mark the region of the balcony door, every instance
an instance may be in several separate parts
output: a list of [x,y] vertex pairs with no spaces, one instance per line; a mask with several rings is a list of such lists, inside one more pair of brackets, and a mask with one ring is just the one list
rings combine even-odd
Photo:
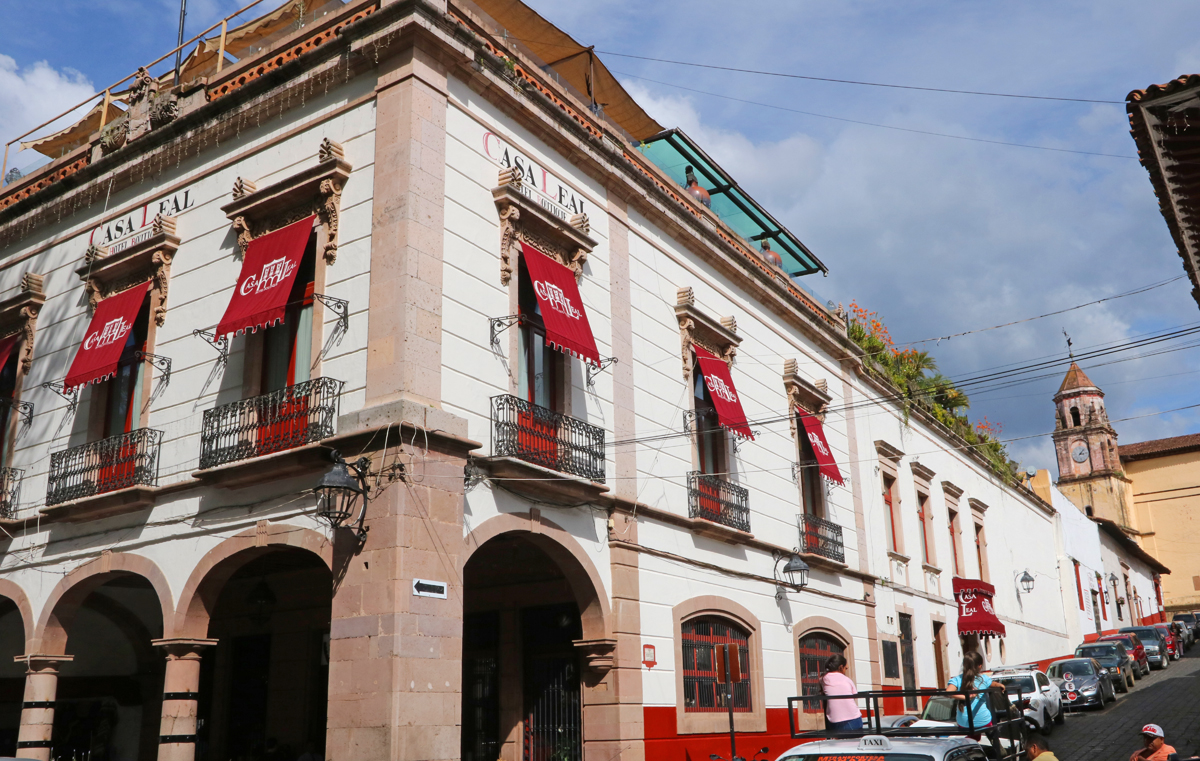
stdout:
[[536,461],[544,463],[558,463],[559,436],[557,416],[545,413],[564,413],[560,384],[565,371],[565,356],[553,348],[547,340],[545,324],[529,273],[522,258],[518,278],[518,300],[520,317],[518,359],[518,396],[533,406],[526,410],[518,412],[519,449],[532,455]]
[[[13,425],[14,409],[17,381],[17,372],[20,352],[18,343],[17,348],[10,352],[9,356],[0,369],[0,469],[7,467],[11,458],[9,449],[10,429]],[[4,483],[0,476],[0,490],[3,490]],[[0,502],[4,497],[4,493],[0,491]]]
[[312,358],[315,255],[315,231],[310,237],[286,306],[283,322],[265,329],[263,334],[260,393],[264,398],[259,412],[258,443],[259,454],[267,454],[291,448],[303,442],[308,426],[311,400],[306,392],[290,389],[311,379]]
[[[103,424],[98,438],[107,439],[121,436],[141,427],[141,415],[144,404],[144,361],[141,355],[147,351],[147,342],[149,315],[149,294],[139,311],[133,327],[128,333],[114,376],[100,384],[96,391],[103,409]],[[131,437],[125,437],[100,450],[101,466],[97,474],[97,491],[101,493],[126,487],[136,482],[136,471],[138,463],[138,442]]]

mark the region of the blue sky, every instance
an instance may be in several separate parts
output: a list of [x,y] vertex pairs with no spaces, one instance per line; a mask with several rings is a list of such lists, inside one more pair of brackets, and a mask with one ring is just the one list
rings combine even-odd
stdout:
[[[750,75],[602,56],[644,106],[665,125],[682,127],[825,262],[831,275],[807,280],[825,298],[878,310],[899,342],[956,333],[1083,303],[1183,274],[1181,266],[1144,170],[1136,160],[1040,151],[913,134],[792,113],[691,92],[683,87],[848,119],[1009,142],[1135,156],[1123,106],[1022,100],[853,86]],[[1130,90],[1200,70],[1200,43],[1185,20],[1193,6],[1180,2],[1156,2],[1152,9],[1126,2],[902,3],[859,2],[667,0],[528,1],[581,42],[605,51],[844,79],[1121,101]],[[0,25],[11,32],[0,46],[0,132],[6,140],[173,47],[179,10],[175,0],[57,0],[51,3],[0,3]],[[950,377],[1064,352],[1064,328],[1079,348],[1200,321],[1185,280],[1146,293],[997,331],[927,345]],[[1112,419],[1148,416],[1115,424],[1123,443],[1200,431],[1200,414],[1150,414],[1195,402],[1200,352],[1192,349],[1085,369],[1106,390]],[[1051,398],[1060,378],[973,394],[972,414],[1002,423],[1004,438],[1030,436],[1053,429]],[[189,0],[188,36],[238,7],[237,1]],[[1009,448],[1025,465],[1054,468],[1049,438],[1014,441]]]

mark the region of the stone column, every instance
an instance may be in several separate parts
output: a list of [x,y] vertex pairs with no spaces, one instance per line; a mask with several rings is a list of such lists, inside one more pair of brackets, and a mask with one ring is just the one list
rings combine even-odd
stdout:
[[372,220],[370,298],[371,314],[368,326],[366,406],[405,400],[439,408],[441,395],[443,239],[445,196],[445,171],[447,88],[447,69],[434,50],[415,45],[380,63],[376,92],[376,133]]
[[202,649],[216,645],[216,639],[181,639],[153,639],[152,644],[165,650],[167,659],[164,679],[162,711],[159,736],[158,761],[194,761],[197,726],[197,707]]
[[52,753],[52,738],[59,664],[74,660],[72,655],[33,654],[16,656],[15,662],[26,664],[26,679],[17,746],[17,756],[38,761],[50,761]]

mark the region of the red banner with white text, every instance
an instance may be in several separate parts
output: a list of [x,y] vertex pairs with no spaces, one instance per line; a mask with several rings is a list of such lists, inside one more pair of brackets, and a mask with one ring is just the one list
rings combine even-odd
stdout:
[[312,230],[314,216],[304,219],[251,241],[248,247],[233,295],[216,330],[216,336],[256,331],[261,327],[269,327],[283,320],[289,296]]
[[148,281],[101,300],[98,305],[64,382],[64,391],[107,379],[115,373],[127,341],[127,337],[133,327],[151,285]]
[[575,272],[522,242],[523,257],[537,298],[544,323],[548,342],[557,348],[599,366],[600,358],[575,278]]
[[734,386],[729,367],[725,360],[718,357],[693,342],[693,348],[712,399],[718,418],[719,424],[736,435],[753,440],[754,436],[750,429],[738,395]]
[[813,450],[818,466],[819,471],[824,477],[837,484],[844,485],[843,479],[837,466],[831,449],[826,439],[821,421],[797,407],[804,430],[802,434],[806,436]]

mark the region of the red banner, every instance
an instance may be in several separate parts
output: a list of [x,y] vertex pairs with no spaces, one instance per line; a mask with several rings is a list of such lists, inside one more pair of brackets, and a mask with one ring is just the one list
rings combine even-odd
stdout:
[[547,341],[556,348],[599,366],[600,358],[576,282],[574,272],[526,244],[522,243],[523,256],[538,300],[546,330]]
[[19,332],[0,340],[0,370],[3,370],[11,355],[22,339],[23,333]]
[[736,435],[753,440],[754,436],[748,425],[747,420],[732,380],[728,363],[701,347],[693,343],[693,348],[706,384],[713,401],[720,425]]
[[806,435],[811,446],[818,464],[819,472],[829,480],[840,485],[845,485],[825,436],[822,424],[818,419],[797,408]]
[[250,241],[234,293],[216,330],[216,335],[220,336],[230,333],[254,332],[261,327],[268,327],[283,320],[287,302],[311,232],[314,217],[310,217]]
[[994,610],[993,601],[995,590],[992,585],[978,580],[971,580],[954,577],[952,581],[954,596],[959,606],[959,634],[974,634],[986,636],[996,635],[1004,637],[1006,633],[1004,624],[1000,622]]
[[65,391],[92,383],[103,381],[115,373],[129,334],[133,327],[151,284],[149,281],[101,300],[98,305],[64,383]]

